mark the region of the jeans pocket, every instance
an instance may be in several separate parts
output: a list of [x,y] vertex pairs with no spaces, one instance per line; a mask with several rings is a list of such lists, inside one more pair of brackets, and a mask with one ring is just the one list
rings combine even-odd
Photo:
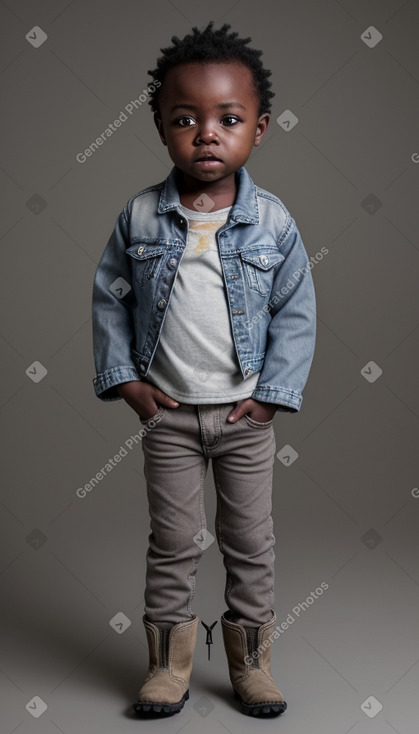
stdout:
[[140,422],[144,425],[146,425],[152,421],[155,421],[160,422],[160,421],[166,410],[167,409],[163,406],[159,406],[158,409],[155,414],[148,418],[144,419],[140,416],[139,417]]
[[250,415],[246,414],[244,414],[244,418],[248,426],[252,428],[257,428],[261,429],[268,428],[273,424],[274,416],[273,418],[266,422],[260,422],[253,419]]

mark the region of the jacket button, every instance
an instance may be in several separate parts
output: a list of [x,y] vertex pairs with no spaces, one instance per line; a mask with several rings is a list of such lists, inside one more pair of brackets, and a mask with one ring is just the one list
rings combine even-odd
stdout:
[[139,367],[139,368],[141,372],[145,372],[146,367],[144,366],[146,365],[142,364]]
[[186,223],[184,218],[179,218],[178,221],[178,225],[183,228],[184,227]]
[[265,255],[261,255],[259,258],[261,264],[266,266],[269,262],[269,258]]
[[157,303],[157,308],[158,306],[159,310],[163,310],[165,307],[167,303],[168,302],[164,299],[160,299]]
[[252,373],[252,369],[249,367],[247,367],[244,372],[245,376],[246,376]]
[[177,259],[175,258],[170,258],[168,263],[171,268],[174,268],[177,264]]
[[137,254],[140,255],[144,252],[145,247],[144,246],[140,246],[139,248],[138,246]]

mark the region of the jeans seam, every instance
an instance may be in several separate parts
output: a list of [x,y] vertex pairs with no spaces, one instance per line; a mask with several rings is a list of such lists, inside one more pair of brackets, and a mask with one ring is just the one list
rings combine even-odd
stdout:
[[224,548],[222,532],[223,508],[223,502],[220,490],[220,485],[217,473],[216,466],[213,466],[213,473],[217,496],[217,514],[216,531],[219,548],[223,556],[226,573],[225,592],[224,596],[226,604],[229,608],[228,600],[233,585],[232,580],[232,576],[230,570],[230,559],[225,552]]
[[[210,445],[206,442],[209,435],[206,430],[205,421],[205,413],[202,421],[201,418],[200,405],[197,406],[198,410],[198,416],[202,439],[202,445],[204,456],[206,452],[210,452],[214,450],[219,446],[222,439],[221,425],[219,408],[221,407],[218,403],[213,406],[214,418],[214,424],[216,440],[214,444]],[[202,409],[205,409],[206,405],[204,405]]]
[[[187,609],[190,614],[194,613],[191,606],[195,595],[196,587],[196,576],[200,559],[201,559],[203,552],[200,548],[200,552],[192,560],[193,567],[191,572],[187,576],[190,581],[191,588],[187,603]],[[201,466],[199,498],[199,506],[201,526],[201,530],[206,528],[206,521],[204,503],[204,494],[203,490],[207,466],[205,458]]]

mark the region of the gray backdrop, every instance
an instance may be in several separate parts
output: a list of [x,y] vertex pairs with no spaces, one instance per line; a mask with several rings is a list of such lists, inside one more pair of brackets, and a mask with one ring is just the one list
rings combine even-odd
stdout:
[[[419,162],[417,0],[285,0],[281,2],[158,0],[154,3],[65,0],[9,0],[0,3],[3,151],[1,169],[3,215],[1,227],[3,377],[1,407],[3,457],[1,591],[3,597],[1,675],[1,733],[84,734],[146,731],[236,733],[263,731],[406,734],[416,731],[419,664],[418,475],[418,249],[417,226]],[[149,530],[141,445],[129,441],[139,430],[138,418],[123,401],[105,404],[94,397],[91,322],[91,290],[94,271],[122,206],[138,191],[165,178],[173,165],[160,141],[147,103],[140,103],[107,141],[82,164],[76,158],[143,92],[162,46],[210,20],[228,23],[263,53],[276,92],[269,131],[246,165],[255,182],[279,196],[296,219],[310,258],[324,247],[329,251],[312,269],[318,303],[318,345],[300,414],[276,414],[275,425],[278,449],[274,485],[277,614],[290,625],[272,647],[272,669],[290,707],[281,718],[259,723],[239,713],[232,698],[219,621],[209,663],[204,628],[200,626],[189,702],[176,717],[150,723],[131,719],[130,708],[148,666],[142,622],[145,558]],[[224,611],[222,558],[215,542],[205,551],[199,570],[194,611],[210,624]],[[123,446],[127,453],[84,498],[76,494]],[[213,531],[214,491],[210,467],[205,487],[208,528]],[[299,455],[294,461],[280,461],[289,446]]]

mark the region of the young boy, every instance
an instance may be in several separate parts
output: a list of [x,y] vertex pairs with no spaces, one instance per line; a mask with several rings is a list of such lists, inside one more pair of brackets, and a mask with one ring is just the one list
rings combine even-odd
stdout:
[[220,618],[230,677],[242,713],[259,716],[282,713],[288,707],[270,672],[271,644],[276,639],[274,601],[274,537],[271,513],[272,475],[276,448],[273,421],[276,410],[298,412],[315,350],[315,294],[307,254],[294,220],[278,197],[255,185],[244,166],[254,147],[260,144],[270,121],[270,72],[262,67],[261,52],[245,46],[251,39],[241,39],[225,25],[214,31],[212,21],[201,33],[196,27],[181,41],[175,36],[151,73],[155,83],[150,101],[158,131],[174,165],[167,179],[132,196],[122,211],[96,271],[93,293],[93,325],[96,395],[105,402],[123,398],[144,424],[143,448],[151,531],[147,559],[144,623],[149,647],[149,669],[134,708],[137,712],[176,713],[186,702],[199,618],[192,610],[197,566],[205,546],[204,480],[211,457],[217,497],[216,534],[226,571],[225,601],[228,608]]

